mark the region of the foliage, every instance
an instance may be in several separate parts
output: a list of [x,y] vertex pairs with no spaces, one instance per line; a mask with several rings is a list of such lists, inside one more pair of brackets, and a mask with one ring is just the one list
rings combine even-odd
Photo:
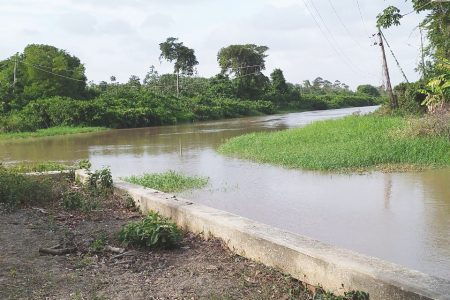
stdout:
[[43,180],[39,178],[30,176],[26,176],[5,168],[0,165],[0,205],[2,205],[9,209],[13,209],[20,206],[41,203],[45,201],[52,201],[56,199],[57,195],[53,190],[52,185],[49,180]]
[[398,85],[394,88],[394,94],[397,99],[400,111],[412,114],[416,114],[425,112],[425,108],[422,104],[427,95],[421,92],[426,84],[422,80],[414,83],[402,83]]
[[164,42],[159,44],[161,52],[160,59],[165,59],[170,62],[174,62],[174,73],[178,73],[190,75],[194,74],[194,67],[199,64],[194,53],[194,50],[184,46],[182,42],[176,42],[179,40],[176,38],[170,37]]
[[122,227],[119,234],[120,239],[127,244],[133,244],[153,248],[171,248],[177,245],[181,239],[182,235],[181,230],[172,222],[168,219],[161,216],[155,212],[150,212],[142,221],[130,222]]
[[[236,155],[240,157],[266,163],[271,163],[291,168],[299,168],[313,170],[338,170],[382,168],[389,165],[398,166],[429,167],[450,166],[450,140],[445,137],[420,136],[414,137],[397,134],[406,128],[408,124],[407,119],[399,117],[365,116],[350,116],[343,119],[317,122],[301,128],[272,133],[254,133],[230,139],[218,149],[221,153],[229,155]],[[279,145],[285,145],[281,150]]]
[[[65,51],[49,45],[42,45],[32,44],[27,46],[22,54],[15,55],[0,63],[7,66],[0,70],[0,98],[2,102],[0,107],[0,111],[7,112],[13,109],[21,108],[31,100],[45,97],[60,96],[64,96],[76,98],[85,96],[86,81],[85,70],[83,65],[77,57],[71,55]],[[14,68],[16,64],[16,75],[17,81],[14,85]],[[67,79],[67,77],[75,79],[76,80]]]
[[179,174],[174,171],[169,171],[164,173],[147,173],[140,176],[133,176],[124,178],[125,181],[136,184],[141,185],[148,188],[151,188],[165,192],[179,192],[185,190],[202,188],[207,185],[209,179],[205,177],[192,176],[187,176]]
[[439,75],[430,79],[425,88],[419,91],[427,95],[422,104],[432,108],[432,109],[445,104],[446,102],[450,102],[450,60],[442,58],[435,68],[438,72]]
[[388,28],[394,25],[399,26],[400,24],[400,20],[403,16],[400,14],[400,10],[396,7],[392,6],[389,6],[380,13],[377,17],[377,26],[383,28]]
[[357,88],[356,92],[359,94],[361,94],[373,97],[380,97],[381,95],[379,90],[375,87],[371,85],[367,84],[365,85],[359,85]]
[[103,169],[97,170],[93,172],[88,172],[88,183],[91,188],[98,189],[102,191],[110,191],[113,187],[113,181],[111,171],[108,167],[104,167]]

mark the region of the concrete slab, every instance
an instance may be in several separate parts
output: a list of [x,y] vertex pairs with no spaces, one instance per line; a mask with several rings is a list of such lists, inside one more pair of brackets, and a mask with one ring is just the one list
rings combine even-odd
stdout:
[[[192,232],[222,239],[230,249],[240,255],[278,269],[298,279],[311,285],[320,285],[327,290],[340,294],[350,290],[359,290],[368,292],[372,300],[423,299],[450,299],[450,281],[405,268],[399,265],[330,245],[307,237],[301,236],[233,214],[208,207],[168,194],[121,181],[116,179],[114,185],[116,192],[125,193],[131,196],[143,212],[152,210],[170,218],[181,227]],[[75,175],[80,181],[84,181],[87,176],[84,171],[78,170]]]

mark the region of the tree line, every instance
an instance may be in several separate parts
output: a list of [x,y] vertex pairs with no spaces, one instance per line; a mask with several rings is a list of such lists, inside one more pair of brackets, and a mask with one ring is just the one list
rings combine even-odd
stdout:
[[278,110],[309,110],[371,105],[384,101],[382,89],[369,85],[360,85],[355,92],[350,90],[349,86],[337,80],[333,82],[319,77],[311,81],[307,80],[300,84],[295,84],[287,82],[281,69],[274,69],[268,77],[263,74],[268,47],[251,44],[231,45],[220,49],[217,56],[220,72],[211,78],[195,76],[198,62],[194,51],[176,38],[170,37],[160,44],[160,59],[173,63],[173,74],[160,74],[152,65],[142,81],[137,75],[131,75],[127,83],[118,83],[115,76],[111,76],[108,81],[102,81],[98,83],[88,82],[85,73],[85,67],[78,58],[65,51],[49,45],[30,44],[22,51],[0,62],[0,125],[2,131],[23,131],[62,125],[103,126],[116,128],[145,126],[272,113]]

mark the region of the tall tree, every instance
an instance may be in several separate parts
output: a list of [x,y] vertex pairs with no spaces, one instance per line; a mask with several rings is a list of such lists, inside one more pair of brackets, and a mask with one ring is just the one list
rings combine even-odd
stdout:
[[77,57],[71,55],[65,51],[49,45],[43,45],[31,44],[26,47],[23,53],[15,55],[1,62],[5,67],[0,70],[0,99],[2,99],[4,111],[7,111],[14,108],[19,108],[31,100],[40,98],[56,96],[66,96],[74,98],[80,98],[84,97],[86,89],[86,82],[85,69],[83,65]]
[[196,58],[194,50],[185,46],[184,46],[182,42],[178,42],[178,38],[170,37],[164,42],[159,44],[161,52],[160,59],[164,59],[170,62],[174,62],[174,72],[177,76],[177,96],[179,96],[179,78],[180,74],[187,75],[193,75],[195,66],[199,63]]
[[270,75],[272,87],[272,89],[276,92],[280,94],[286,94],[288,91],[288,86],[282,70],[280,69],[274,69],[274,70]]
[[269,48],[266,46],[260,46],[252,44],[245,44],[243,45],[232,45],[220,49],[218,53],[217,58],[221,71],[221,75],[234,75],[235,77],[234,81],[237,86],[237,96],[241,98],[247,98],[254,99],[260,97],[262,92],[269,83],[269,79],[261,73],[265,68],[265,59],[267,56],[266,52]]
[[236,76],[240,76],[260,72],[265,69],[265,58],[268,56],[264,53],[269,49],[267,46],[259,46],[252,44],[246,44],[244,45],[231,45],[227,47],[221,48],[218,54],[217,59],[220,67],[223,74],[228,73],[233,74]]

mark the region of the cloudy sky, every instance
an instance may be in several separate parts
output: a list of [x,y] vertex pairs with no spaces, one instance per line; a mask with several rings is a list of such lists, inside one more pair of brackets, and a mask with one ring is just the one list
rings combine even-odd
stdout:
[[[216,56],[219,49],[230,44],[251,43],[269,46],[265,74],[269,74],[275,68],[281,68],[289,82],[297,83],[320,76],[331,81],[338,79],[354,87],[361,83],[382,84],[380,48],[372,45],[374,40],[369,37],[375,32],[375,16],[388,5],[396,5],[404,12],[410,12],[411,6],[403,0],[359,0],[360,10],[355,0],[165,0],[0,0],[0,37],[0,59],[4,59],[23,49],[27,44],[34,43],[50,44],[63,49],[80,58],[86,67],[88,79],[96,82],[107,79],[114,74],[120,82],[126,81],[132,73],[144,78],[151,64],[161,73],[172,71],[171,64],[159,62],[159,43],[170,36],[177,37],[188,46],[195,49],[199,64],[197,73],[201,76],[211,76],[219,72]],[[412,14],[404,18],[403,26],[386,30],[386,35],[410,81],[418,77],[414,70],[420,56],[420,33],[416,27],[422,18],[418,15]],[[402,82],[402,76],[389,54],[391,73],[394,83]]]

